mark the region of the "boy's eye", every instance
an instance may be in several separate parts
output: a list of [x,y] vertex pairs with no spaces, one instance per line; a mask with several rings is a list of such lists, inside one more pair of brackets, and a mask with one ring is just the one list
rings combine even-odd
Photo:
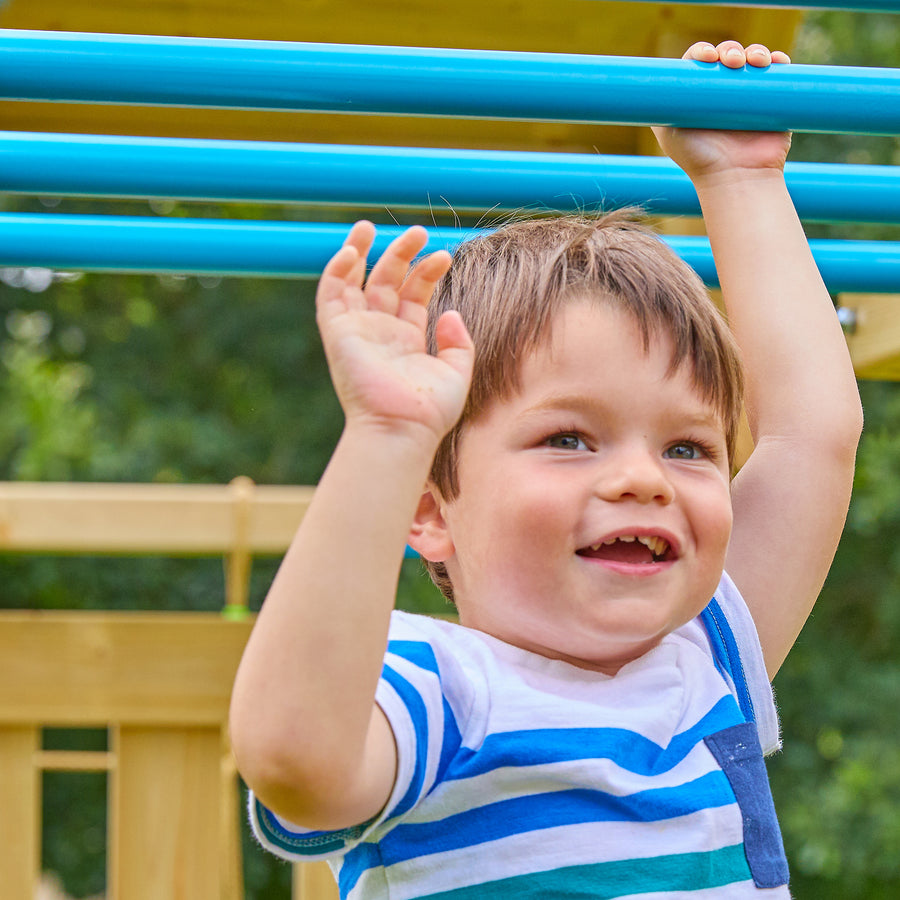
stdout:
[[685,441],[671,445],[664,454],[669,458],[681,460],[693,460],[700,459],[708,455],[701,446],[693,442]]
[[571,432],[561,433],[550,436],[546,441],[547,446],[555,449],[570,450],[583,450],[587,449],[586,445],[579,435]]

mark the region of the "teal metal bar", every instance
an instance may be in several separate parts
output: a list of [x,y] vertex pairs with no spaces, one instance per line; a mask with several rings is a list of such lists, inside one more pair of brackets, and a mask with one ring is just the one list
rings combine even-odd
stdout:
[[[651,213],[666,215],[699,215],[699,203],[690,181],[672,161],[662,158],[583,154],[539,153],[96,136],[0,132],[0,192],[24,194],[98,197],[167,198],[427,209],[481,210],[540,209],[567,211],[642,205]],[[799,214],[805,221],[900,223],[900,167],[812,163],[788,163],[785,177]]]
[[671,125],[731,129],[892,134],[900,132],[900,69],[797,65],[731,70],[719,65],[679,60],[536,53],[87,34],[6,30],[0,33],[0,96],[8,99],[326,111],[333,112]]
[[[317,276],[347,235],[347,224],[183,219],[157,219],[143,217],[18,214],[0,214],[0,265],[115,272],[157,272],[302,278]],[[814,240],[809,243],[830,291],[900,292],[900,242]],[[708,242],[704,237],[662,237],[710,285],[716,285],[716,272]],[[479,231],[450,228],[430,228],[429,250],[444,248],[452,250],[459,242]],[[397,226],[379,226],[373,258],[403,229]]]

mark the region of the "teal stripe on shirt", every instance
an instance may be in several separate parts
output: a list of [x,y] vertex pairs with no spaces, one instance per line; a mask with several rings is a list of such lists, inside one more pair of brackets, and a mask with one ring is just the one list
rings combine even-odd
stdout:
[[496,900],[544,900],[549,897],[565,900],[605,900],[637,894],[709,889],[750,880],[751,875],[741,843],[713,851],[633,859],[566,867],[555,870],[521,875],[421,896],[420,900],[482,900],[486,897]]
[[257,821],[261,835],[273,845],[281,850],[297,855],[319,856],[323,854],[339,852],[345,849],[347,843],[352,843],[359,839],[371,822],[339,831],[329,832],[316,832],[308,831],[301,834],[296,834],[282,827],[274,815],[254,797],[252,801],[255,805]]

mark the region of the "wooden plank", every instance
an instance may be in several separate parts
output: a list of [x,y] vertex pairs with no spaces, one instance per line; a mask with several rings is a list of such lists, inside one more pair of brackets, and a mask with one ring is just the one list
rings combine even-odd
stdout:
[[239,544],[253,553],[279,554],[287,547],[311,500],[314,488],[300,486],[232,485],[182,484],[178,485],[2,482],[0,486],[0,549],[11,551],[193,555],[228,553]]
[[0,726],[0,819],[0,880],[3,898],[29,898],[33,896],[39,870],[40,845],[41,784],[39,774],[33,763],[33,757],[39,745],[38,729],[35,725]]
[[221,900],[244,900],[243,880],[243,855],[241,833],[241,823],[247,815],[245,803],[241,794],[235,761],[232,755],[227,738],[227,730],[223,729],[221,735],[221,775],[222,783],[221,800],[219,862],[221,882]]
[[842,294],[839,298],[839,305],[846,310],[852,311],[855,317],[855,326],[846,336],[856,375],[861,378],[880,380],[900,381],[900,295],[874,294]]
[[293,866],[292,900],[339,900],[339,893],[335,879],[327,863],[323,862],[297,863]]
[[111,815],[113,835],[109,880],[112,896],[120,900],[221,900],[221,787],[221,730],[216,728],[159,729],[125,726],[119,728],[114,747],[119,761],[113,780]]
[[29,612],[0,612],[0,723],[39,722],[46,726],[104,726],[109,722],[168,725],[187,724],[221,726],[226,720],[231,687],[253,621],[228,621],[215,614],[179,613]]
[[40,751],[34,755],[34,764],[40,771],[109,771],[115,768],[116,760],[114,755],[105,751],[80,751],[57,750],[53,751]]

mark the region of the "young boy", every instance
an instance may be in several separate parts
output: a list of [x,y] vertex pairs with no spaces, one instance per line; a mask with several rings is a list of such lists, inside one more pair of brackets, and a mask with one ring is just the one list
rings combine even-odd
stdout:
[[[733,481],[729,479],[742,393],[737,351],[693,273],[654,237],[621,216],[517,223],[461,248],[453,262],[441,251],[408,269],[425,242],[423,229],[412,228],[391,245],[362,284],[374,227],[359,222],[323,274],[317,298],[319,326],[346,422],[339,444],[260,613],[235,682],[231,724],[234,752],[250,788],[253,823],[263,844],[288,859],[330,858],[344,897],[537,898],[787,896],[787,867],[761,756],[778,748],[778,725],[769,685],[812,608],[834,553],[848,504],[861,412],[846,345],[784,185],[786,134],[656,130],[662,147],[690,175],[700,198],[734,335],[746,370],[746,408],[756,448]],[[405,542],[418,550],[459,612],[459,625],[391,611]],[[735,67],[788,61],[784,55],[728,42],[694,45],[685,56]],[[431,353],[426,346],[426,304],[431,315]]]

